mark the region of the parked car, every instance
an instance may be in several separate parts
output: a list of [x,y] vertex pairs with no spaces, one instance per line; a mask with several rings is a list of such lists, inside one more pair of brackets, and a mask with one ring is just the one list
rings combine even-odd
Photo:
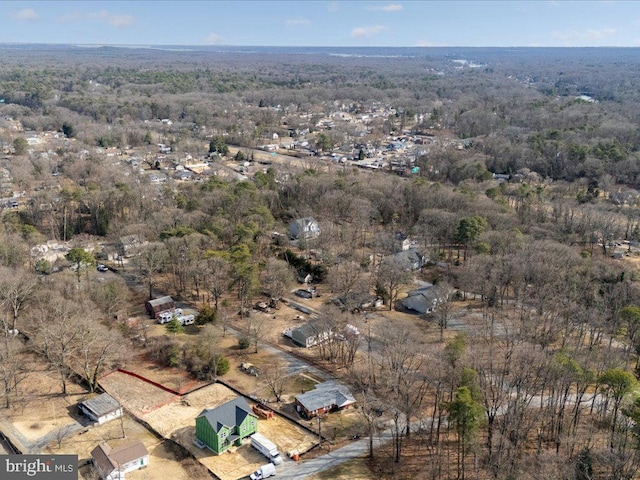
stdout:
[[311,292],[307,290],[300,289],[296,289],[294,293],[295,295],[300,297],[302,298],[311,299],[313,296]]
[[107,272],[109,270],[108,267],[103,264],[98,264],[97,267],[97,271],[102,272]]

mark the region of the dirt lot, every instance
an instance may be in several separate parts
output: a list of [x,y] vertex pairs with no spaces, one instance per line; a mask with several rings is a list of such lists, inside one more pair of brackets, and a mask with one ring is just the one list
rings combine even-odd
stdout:
[[181,393],[185,393],[206,384],[208,382],[203,382],[192,379],[185,371],[175,368],[160,366],[145,358],[144,354],[139,354],[131,361],[127,363],[125,370],[136,373],[175,391]]
[[[198,459],[203,464],[223,480],[233,480],[250,474],[266,462],[266,458],[251,447],[248,441],[243,445],[219,456],[207,449],[200,449],[193,444],[194,432],[195,428],[191,427],[176,433],[180,443],[193,453]],[[284,458],[288,452],[295,449],[300,450],[306,450],[316,443],[316,437],[293,423],[277,416],[269,420],[260,419],[258,425],[258,431],[264,435],[276,444]],[[287,457],[284,461],[291,461]]]
[[[153,441],[139,438],[145,445],[150,454],[149,463],[147,467],[127,474],[127,480],[172,479],[173,480],[190,480],[195,478],[189,468],[185,468],[184,462],[180,462],[177,457],[176,453],[170,444],[165,441],[157,441],[152,435]],[[80,469],[80,478],[90,480],[95,479],[95,470],[90,466]],[[116,440],[108,443],[114,447],[119,444]],[[132,441],[129,436],[124,442]]]
[[[108,442],[111,446],[138,440],[142,441],[150,452],[150,465],[146,469],[126,476],[132,480],[166,478],[174,480],[186,480],[194,478],[181,462],[180,456],[132,418],[125,415],[123,422],[116,420],[102,425],[88,426],[71,433],[60,436],[60,449],[54,432],[62,427],[73,425],[78,426],[78,421],[87,425],[87,419],[77,414],[77,403],[93,395],[72,382],[68,383],[66,396],[60,395],[60,382],[53,372],[48,371],[42,362],[31,356],[25,358],[30,362],[31,371],[27,377],[20,385],[21,398],[11,409],[1,411],[13,425],[13,433],[27,443],[49,440],[42,452],[77,454],[80,460],[89,458],[91,450],[101,442]],[[121,438],[123,427],[126,435],[125,439]],[[86,467],[83,472],[89,472]]]
[[204,408],[214,408],[231,399],[237,397],[235,393],[227,388],[219,384],[214,384],[182,397],[153,411],[143,415],[143,419],[160,432],[164,437],[170,437],[178,430],[185,427],[189,427],[195,431],[195,418]]
[[[200,462],[222,479],[235,479],[247,475],[265,463],[265,458],[256,452],[248,443],[234,450],[233,454],[226,453],[218,457],[207,449],[202,450],[195,446],[193,442],[195,437],[195,418],[204,408],[213,408],[235,397],[235,393],[227,388],[219,384],[214,384],[192,393],[184,396],[181,400],[170,403],[143,416],[144,420],[164,435],[173,439],[182,445],[194,454]],[[305,450],[315,443],[315,436],[307,432],[292,422],[277,417],[270,420],[260,420],[258,430],[277,444],[283,454],[294,449]]]
[[[121,444],[138,440],[142,441],[148,449],[159,442],[157,438],[143,426],[130,417],[125,415],[122,422],[118,419],[106,423],[102,425],[93,425],[85,428],[76,434],[63,439],[59,449],[56,440],[49,444],[46,450],[51,453],[60,454],[77,454],[80,460],[89,459],[91,450],[100,443],[106,442],[113,447]],[[123,428],[126,436],[123,439]]]
[[61,389],[60,382],[54,372],[48,371],[45,366],[34,358],[28,357],[32,370],[20,385],[20,401],[16,402],[9,410],[3,410],[3,413],[12,424],[15,430],[27,443],[33,442],[63,426],[75,423],[75,418],[78,418],[76,404],[87,397],[88,391],[68,381],[66,396],[60,395]]
[[137,416],[142,416],[169,403],[176,401],[180,396],[168,392],[132,376],[116,371],[114,371],[100,379],[100,384],[104,390],[115,398],[127,409]]

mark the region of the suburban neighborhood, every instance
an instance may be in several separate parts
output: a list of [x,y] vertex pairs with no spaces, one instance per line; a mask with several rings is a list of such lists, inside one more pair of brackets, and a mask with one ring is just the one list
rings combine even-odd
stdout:
[[[81,480],[207,479],[232,480],[370,479],[483,480],[544,479],[582,480],[635,479],[640,473],[640,148],[637,52],[633,49],[525,49],[436,47],[386,48],[179,46],[169,47],[0,43],[0,455],[70,455]],[[336,4],[385,19],[410,8],[399,4]],[[93,26],[128,23],[129,19],[95,12],[82,18]],[[364,43],[370,30],[355,30]],[[254,28],[235,25],[238,34]]]

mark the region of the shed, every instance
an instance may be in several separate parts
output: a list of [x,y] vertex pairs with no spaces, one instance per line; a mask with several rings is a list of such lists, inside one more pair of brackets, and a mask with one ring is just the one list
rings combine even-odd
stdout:
[[295,397],[297,411],[306,418],[311,418],[327,412],[342,410],[355,404],[356,400],[352,395],[348,388],[334,381],[326,381],[316,385],[315,389],[305,393],[300,394]]
[[171,310],[175,308],[175,303],[171,296],[163,296],[146,302],[145,307],[151,318],[157,318],[160,313],[164,311]]
[[88,400],[86,400],[78,404],[78,407],[81,412],[92,420],[100,425],[109,421],[120,417],[123,413],[122,406],[112,397],[108,394],[104,393]]
[[107,443],[100,444],[91,451],[91,456],[94,464],[102,480],[124,480],[127,473],[147,466],[149,461],[149,453],[143,443],[139,441],[134,443],[119,446],[112,449]]

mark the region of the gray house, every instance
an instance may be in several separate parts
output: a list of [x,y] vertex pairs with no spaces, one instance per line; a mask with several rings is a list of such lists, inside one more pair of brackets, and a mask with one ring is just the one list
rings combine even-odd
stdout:
[[352,395],[348,388],[334,381],[326,381],[316,385],[314,390],[300,394],[295,397],[296,409],[301,415],[307,418],[311,418],[327,412],[342,410],[355,404],[356,400]]
[[423,286],[408,293],[406,298],[402,299],[401,304],[406,309],[419,314],[431,313],[435,311],[438,305],[446,301],[449,292],[440,286],[426,283]]
[[327,340],[332,332],[323,327],[317,323],[307,322],[291,331],[291,340],[297,345],[306,348],[308,348]]
[[401,251],[387,257],[383,261],[383,263],[396,261],[404,267],[408,271],[414,270],[418,270],[423,267],[426,263],[426,258],[419,252],[414,248],[409,248],[409,249]]
[[309,239],[318,237],[320,233],[320,229],[316,220],[311,217],[306,217],[294,220],[289,225],[289,235],[291,240],[302,239]]

